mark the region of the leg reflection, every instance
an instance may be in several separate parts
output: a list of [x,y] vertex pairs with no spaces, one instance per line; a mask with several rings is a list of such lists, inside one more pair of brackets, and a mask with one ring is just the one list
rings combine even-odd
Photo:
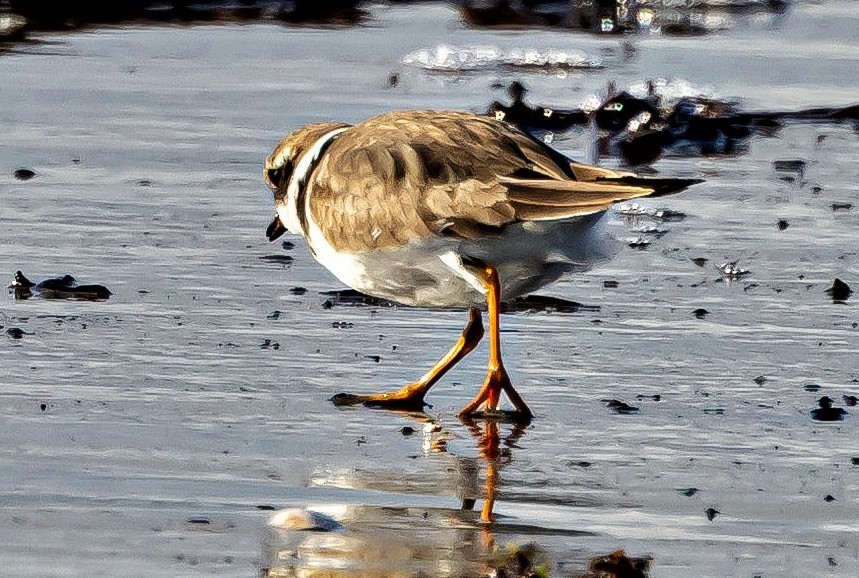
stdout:
[[[461,421],[469,430],[476,440],[481,456],[486,463],[485,499],[481,512],[481,520],[489,525],[493,520],[493,511],[500,483],[500,467],[504,464],[509,463],[512,458],[511,450],[519,439],[524,435],[528,423],[520,421],[511,424],[511,431],[502,441],[500,433],[499,420],[491,417],[486,417],[478,419],[467,416],[460,416]],[[475,506],[472,500],[471,507]],[[467,506],[464,501],[463,507]]]

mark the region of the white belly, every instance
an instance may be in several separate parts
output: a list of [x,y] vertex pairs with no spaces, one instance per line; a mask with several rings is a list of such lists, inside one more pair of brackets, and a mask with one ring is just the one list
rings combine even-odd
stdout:
[[507,227],[503,235],[474,241],[436,238],[424,244],[414,244],[399,248],[360,254],[336,252],[325,240],[318,228],[312,227],[310,233],[316,259],[345,284],[367,294],[414,306],[459,308],[486,304],[484,295],[458,271],[443,260],[442,256],[451,252],[484,260],[497,268],[502,286],[502,301],[535,291],[554,281],[567,272],[588,270],[594,263],[610,258],[614,247],[608,240],[603,227],[603,215],[593,215],[573,220],[524,223]]

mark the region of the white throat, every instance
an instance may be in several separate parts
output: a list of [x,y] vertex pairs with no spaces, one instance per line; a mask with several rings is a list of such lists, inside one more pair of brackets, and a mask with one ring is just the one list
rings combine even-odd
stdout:
[[278,215],[287,229],[291,232],[307,236],[308,232],[303,230],[298,214],[297,201],[300,187],[307,186],[307,180],[314,167],[321,152],[331,141],[349,127],[345,127],[328,132],[318,139],[314,143],[300,158],[289,180],[285,202],[276,207]]

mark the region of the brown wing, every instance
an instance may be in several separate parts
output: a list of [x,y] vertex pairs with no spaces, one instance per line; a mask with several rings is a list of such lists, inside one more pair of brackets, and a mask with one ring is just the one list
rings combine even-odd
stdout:
[[[488,117],[459,112],[417,111],[385,114],[352,127],[331,145],[308,183],[313,219],[326,224],[326,238],[339,250],[364,251],[407,244],[440,234],[469,238],[497,232],[506,225],[517,221],[561,219],[603,211],[614,202],[654,194],[654,189],[629,174],[577,164],[516,129]],[[635,181],[622,183],[623,178]]]

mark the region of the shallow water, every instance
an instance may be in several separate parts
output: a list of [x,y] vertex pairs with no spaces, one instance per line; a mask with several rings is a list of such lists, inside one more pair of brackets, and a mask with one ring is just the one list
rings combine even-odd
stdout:
[[[535,102],[571,108],[615,79],[621,87],[659,76],[685,79],[756,110],[851,105],[859,95],[858,16],[852,2],[799,3],[780,19],[700,38],[604,37],[560,31],[498,31],[469,29],[445,5],[374,7],[369,26],[346,28],[292,28],[268,24],[183,27],[138,25],[41,36],[0,56],[0,275],[10,281],[17,268],[35,280],[70,273],[82,283],[104,283],[115,293],[107,302],[5,298],[0,305],[0,420],[0,575],[140,576],[253,575],[268,567],[273,575],[308,574],[469,576],[481,573],[491,544],[537,542],[548,552],[559,577],[585,572],[588,559],[622,548],[634,556],[652,556],[652,576],[856,576],[859,572],[857,409],[838,423],[813,422],[808,415],[820,396],[859,395],[859,320],[854,299],[834,305],[824,292],[835,276],[859,287],[857,129],[851,124],[789,125],[774,138],[756,138],[742,157],[666,157],[652,165],[660,174],[706,178],[707,182],[659,204],[689,215],[643,251],[629,249],[597,270],[556,283],[542,293],[601,307],[576,313],[507,314],[502,319],[507,366],[538,418],[521,433],[502,423],[500,456],[487,459],[476,434],[454,416],[483,379],[485,344],[431,392],[429,413],[442,430],[424,435],[425,418],[356,408],[337,409],[325,400],[336,391],[369,392],[402,384],[423,372],[457,337],[466,315],[397,307],[322,307],[324,291],[341,288],[297,239],[291,252],[264,240],[272,203],[261,177],[261,162],[282,135],[308,122],[332,118],[353,121],[393,108],[436,107],[482,110],[502,93],[490,85],[522,78]],[[490,67],[462,74],[434,74],[401,63],[403,55],[442,44],[582,51],[602,57],[606,68],[558,74]],[[345,535],[287,533],[266,528],[270,508],[311,507],[327,512],[348,527]],[[488,530],[459,505],[462,497],[482,499],[488,470],[497,474],[496,523]],[[806,160],[802,182],[781,181],[772,161]],[[589,150],[586,134],[574,132],[554,144],[579,159]],[[736,258],[751,274],[726,284],[714,266]],[[615,397],[640,409],[621,415],[605,407]],[[629,237],[631,224],[615,214],[614,230]],[[29,182],[12,177],[18,167],[37,172]],[[11,327],[25,331],[19,340],[4,332]],[[832,203],[853,203],[852,209],[833,211]],[[300,558],[283,555],[302,542]]]

